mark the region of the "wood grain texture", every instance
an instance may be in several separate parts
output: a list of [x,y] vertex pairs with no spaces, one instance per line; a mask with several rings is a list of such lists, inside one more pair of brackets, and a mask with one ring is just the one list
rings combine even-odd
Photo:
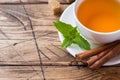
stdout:
[[[2,58],[1,57],[1,61],[6,61],[6,57],[7,59],[7,61],[39,61],[35,45],[33,37],[31,27],[30,29],[30,24],[25,13],[25,11],[23,7],[23,5],[0,5],[1,12],[0,24],[1,25],[0,28],[1,33],[0,34],[0,44],[1,54],[0,54]],[[44,4],[42,5],[35,4],[31,5],[25,5],[25,7],[29,13],[30,18],[31,18],[33,28],[33,32],[34,30],[38,45],[42,52],[46,54],[42,54],[43,60],[44,61],[55,61],[59,59],[60,60],[70,60],[66,58],[69,56],[71,58],[66,52],[61,49],[60,48],[60,41],[59,41],[57,32],[54,26],[53,25],[53,21],[56,19],[51,12],[48,5]],[[66,5],[62,7],[66,7],[68,5]],[[46,9],[41,9],[44,7]],[[32,56],[34,53],[34,57]],[[4,55],[8,54],[7,55],[7,56]]]
[[[28,4],[37,4],[48,3],[48,0],[21,0],[23,3]],[[19,4],[20,2],[20,0],[10,0],[12,1],[8,0],[0,0],[0,4]],[[60,3],[64,4],[69,3],[65,0],[57,0],[61,2]]]
[[[118,71],[120,71],[120,69],[116,70],[115,68],[101,68],[100,70],[96,71],[90,71],[89,69],[85,68],[83,68],[83,67],[79,69],[75,67],[66,67],[62,66],[64,67],[54,66],[44,66],[45,76],[46,74],[46,80],[104,80],[105,78],[109,78],[109,80],[113,79],[111,78],[116,78],[116,80],[119,80],[120,79],[120,75],[119,77],[120,73]],[[42,72],[41,74],[39,66],[6,66],[4,67],[0,67],[0,72],[1,70],[0,76],[0,80],[40,80],[44,79],[42,77]],[[116,72],[117,73],[112,72],[111,70],[117,71]],[[10,74],[12,75],[9,75]]]
[[[0,80],[108,80],[106,79],[111,80],[111,79],[115,80],[119,80],[120,78],[120,68],[119,66],[103,67],[101,69],[94,71],[92,71],[87,68],[81,63],[80,62],[79,66],[75,64],[70,64],[70,61],[74,59],[74,57],[69,54],[66,50],[62,50],[61,47],[61,43],[58,37],[58,35],[57,31],[53,25],[53,21],[60,18],[54,16],[47,3],[47,0],[22,0],[22,4],[20,0],[0,0]],[[64,1],[66,0],[61,0],[63,11],[69,4]]]

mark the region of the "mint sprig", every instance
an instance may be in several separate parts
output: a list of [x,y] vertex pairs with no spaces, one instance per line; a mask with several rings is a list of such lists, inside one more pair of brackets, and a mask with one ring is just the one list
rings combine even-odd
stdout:
[[55,27],[57,28],[59,32],[61,32],[64,37],[64,39],[62,43],[62,48],[66,48],[70,46],[72,45],[70,44],[74,44],[73,43],[78,45],[79,47],[83,49],[88,50],[90,49],[90,45],[87,40],[86,40],[82,37],[77,29],[77,27],[73,27],[72,25],[68,24],[65,23],[58,20],[54,22]]

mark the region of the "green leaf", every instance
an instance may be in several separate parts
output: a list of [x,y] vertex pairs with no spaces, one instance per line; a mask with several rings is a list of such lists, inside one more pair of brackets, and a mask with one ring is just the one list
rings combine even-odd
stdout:
[[69,39],[65,38],[62,44],[62,48],[64,49],[71,45],[72,43],[73,42]]
[[58,31],[62,33],[64,37],[70,37],[70,35],[71,37],[70,32],[73,28],[70,24],[67,24],[57,20],[57,21],[54,22],[55,27],[59,30]]
[[54,22],[55,27],[59,30],[58,31],[62,33],[64,37],[64,40],[62,44],[62,48],[67,48],[68,47],[73,43],[77,44],[79,47],[84,49],[89,50],[90,49],[90,45],[87,40],[86,40],[82,37],[77,29],[77,27],[73,27],[72,25],[68,24],[65,23],[57,20],[57,21]]
[[70,38],[73,39],[76,37],[77,29],[77,27],[75,27],[70,31],[69,35],[70,33]]
[[78,46],[84,49],[89,50],[90,50],[90,45],[87,40],[86,40],[81,36],[80,35],[79,33],[78,33],[73,41],[75,44],[78,44]]

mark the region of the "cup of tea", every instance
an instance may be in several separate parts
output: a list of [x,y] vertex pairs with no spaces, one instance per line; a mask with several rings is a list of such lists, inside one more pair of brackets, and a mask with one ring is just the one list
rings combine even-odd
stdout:
[[74,15],[75,19],[78,29],[83,36],[88,40],[92,42],[92,43],[103,44],[115,41],[115,40],[119,40],[120,38],[120,0],[77,0],[75,1],[74,10]]

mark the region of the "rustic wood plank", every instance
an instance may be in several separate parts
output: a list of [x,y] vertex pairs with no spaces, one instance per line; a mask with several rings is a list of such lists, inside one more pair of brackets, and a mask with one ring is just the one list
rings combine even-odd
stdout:
[[[23,4],[24,3],[27,4],[25,3],[30,4],[33,3],[31,4],[36,4],[47,3],[49,1],[47,0],[21,0]],[[21,3],[20,0],[10,0],[12,1],[8,0],[0,0],[0,4],[20,4]],[[67,3],[69,3],[65,1],[67,0],[57,0],[64,4]]]
[[[62,66],[64,67],[54,66],[44,66],[45,74],[45,76],[46,80],[113,80],[111,79],[115,80],[119,80],[120,78],[120,68],[116,69],[118,70],[114,69],[117,67],[111,68],[101,68],[101,69],[96,71],[92,71],[88,69],[83,67],[79,69],[76,67],[66,67]],[[5,67],[0,66],[0,80],[40,80],[44,79],[42,77],[42,75],[40,71],[40,67],[38,66],[3,66]],[[114,72],[111,71],[115,70],[114,71]]]
[[[67,62],[73,59],[73,57],[67,53],[67,52],[59,48],[61,44],[60,41],[59,42],[57,31],[53,25],[53,21],[58,18],[54,17],[53,15],[49,9],[49,6],[45,4],[40,5],[38,4],[33,4],[29,5],[24,5],[26,6],[20,5],[0,5],[0,11],[1,9],[0,15],[1,19],[0,17],[0,51],[1,49],[0,59],[1,63],[0,64],[3,65],[3,62],[7,65],[16,63],[21,62],[24,64],[34,64],[34,62],[39,62],[39,59],[35,44],[34,38],[32,32],[34,32],[36,37],[38,46],[41,51],[42,51],[41,55],[43,62],[52,62],[59,61],[57,62],[63,61],[67,61]],[[33,30],[31,30],[30,23],[28,19],[28,17],[24,9],[25,6],[25,8],[29,14],[29,16],[32,22]],[[64,8],[68,7],[66,6],[68,5],[63,5]]]
[[[22,26],[24,29],[24,27],[29,28],[25,26],[28,25],[30,25],[28,20],[27,17],[27,16],[23,7],[23,5],[0,5],[0,11],[1,9],[0,14],[0,18],[1,16],[0,21],[0,25],[3,25],[8,26],[13,25],[17,27],[16,25]],[[25,7],[32,21],[32,24],[35,25],[46,26],[50,25],[53,26],[53,22],[55,19],[59,19],[55,17],[50,9],[49,5],[45,4],[40,4],[42,5],[36,4],[32,4],[30,5],[25,5]],[[68,5],[62,5],[62,9],[64,10]],[[7,22],[6,23],[6,24],[3,23]]]
[[[0,33],[1,37],[0,35],[0,46],[1,44],[0,49],[1,51],[0,58],[1,56],[0,60],[1,62],[3,61],[6,65],[6,63],[10,63],[9,64],[16,61],[16,64],[18,63],[17,61],[21,61],[25,62],[22,64],[26,64],[26,63],[30,64],[31,62],[31,65],[34,61],[39,62],[38,54],[37,54],[36,50],[35,45],[32,34],[31,35],[31,30],[28,30],[26,31],[22,29],[20,30],[18,30],[19,28],[19,26],[17,30],[17,27],[13,28],[15,27],[8,27],[6,26],[5,28],[1,28],[1,29],[3,33]],[[51,26],[45,26],[41,28],[41,26],[34,26],[34,29],[39,46],[41,50],[44,54],[42,54],[43,61],[68,61],[73,59],[71,55],[66,54],[66,51],[64,51],[61,49],[60,48],[60,40],[59,42],[57,31],[56,32],[55,27]],[[4,64],[2,63],[1,63],[1,65]],[[4,33],[6,34],[3,34]],[[5,61],[7,62],[4,62]],[[10,61],[12,62],[9,62]]]
[[[0,61],[9,61],[14,62],[15,60],[17,64],[17,61],[22,61],[26,62],[25,61],[29,63],[29,62],[34,61],[32,62],[37,61],[39,62],[38,53],[37,55],[35,44],[32,36],[31,31],[27,31],[21,30],[22,31],[17,31],[17,27],[16,30],[11,28],[10,31],[8,28],[10,27],[4,29],[0,29],[6,34],[4,36],[1,32],[0,35],[1,35],[0,38],[0,46],[1,44],[0,49],[1,51],[0,58],[1,56]],[[69,61],[73,59],[74,58],[67,53],[67,52],[62,50],[60,46],[61,43],[60,42],[58,38],[58,36],[57,31],[53,28],[55,27],[49,26],[45,26],[42,28],[39,26],[35,26],[34,29],[36,36],[38,44],[38,45],[40,49],[44,54],[42,54],[43,61]],[[7,35],[7,39],[6,37]]]

